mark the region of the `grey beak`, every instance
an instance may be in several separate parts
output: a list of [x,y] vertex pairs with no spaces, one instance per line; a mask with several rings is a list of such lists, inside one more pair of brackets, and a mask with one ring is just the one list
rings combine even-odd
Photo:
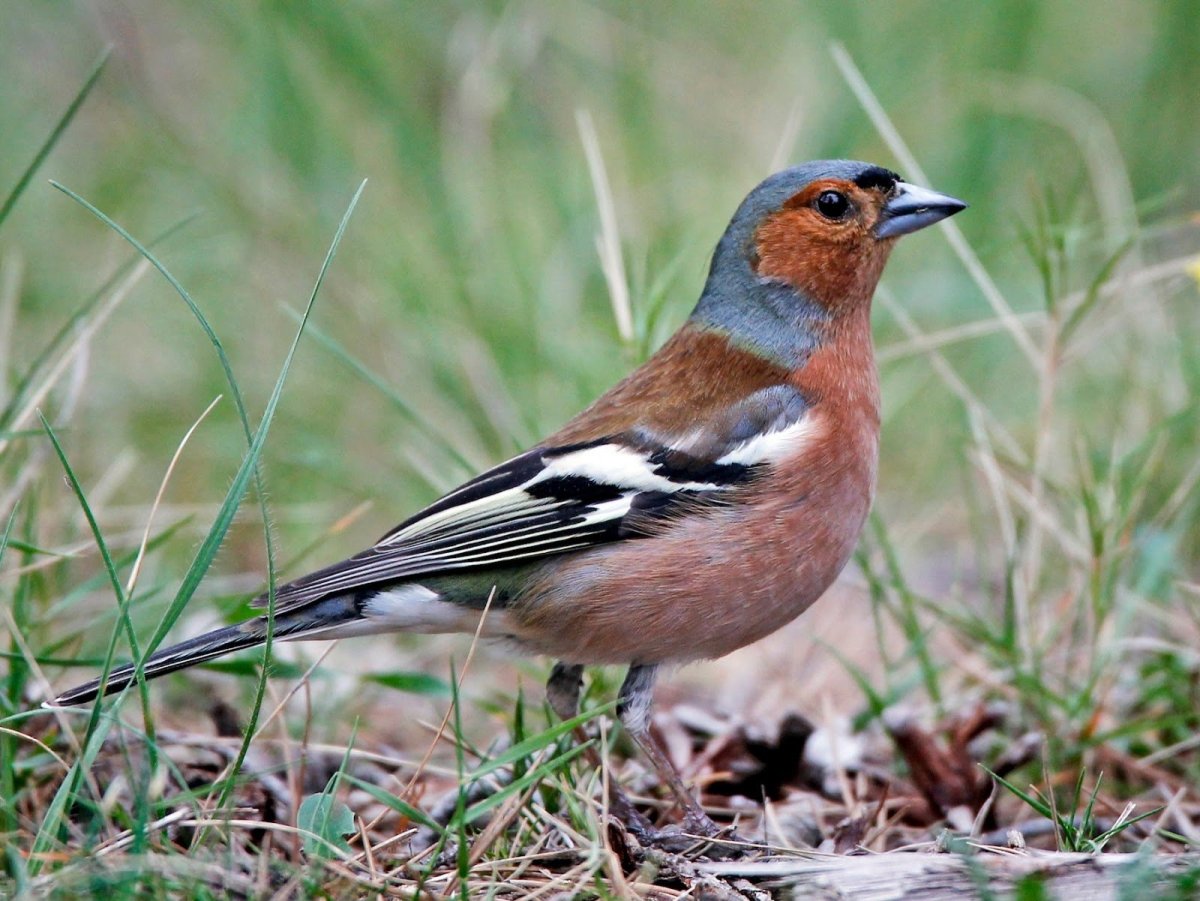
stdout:
[[874,233],[878,239],[895,237],[917,231],[961,211],[967,207],[966,203],[953,197],[911,184],[899,182],[896,187],[898,193],[884,205]]

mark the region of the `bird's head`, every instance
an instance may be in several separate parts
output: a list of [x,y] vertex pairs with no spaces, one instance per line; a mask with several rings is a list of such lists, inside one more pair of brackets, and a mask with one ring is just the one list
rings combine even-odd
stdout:
[[730,227],[745,233],[742,249],[749,267],[760,278],[786,283],[831,311],[868,301],[896,238],[932,224],[961,210],[967,205],[955,198],[904,182],[899,175],[881,167],[854,161],[817,161],[797,166],[772,176],[754,189],[742,204]]
[[904,182],[894,171],[859,161],[828,160],[804,163],[772,175],[752,190],[736,211],[714,257],[713,274],[737,277],[745,267],[755,279],[785,284],[833,313],[866,302],[870,297],[896,238],[937,222],[967,207],[964,201]]
[[773,174],[751,191],[737,209],[714,254],[709,277],[693,318],[700,326],[725,332],[743,345],[792,365],[805,357],[826,324],[855,311],[865,312],[896,238],[935,223],[967,207],[961,200],[904,182],[894,171],[858,161],[826,160],[805,163]]

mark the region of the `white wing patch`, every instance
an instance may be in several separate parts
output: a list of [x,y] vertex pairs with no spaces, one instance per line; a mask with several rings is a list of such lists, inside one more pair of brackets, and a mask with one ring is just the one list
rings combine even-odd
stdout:
[[528,487],[552,478],[571,477],[584,478],[598,484],[610,485],[633,491],[675,492],[680,490],[709,491],[722,487],[711,483],[674,481],[655,472],[645,454],[634,448],[610,443],[586,448],[551,458],[543,471],[523,487]]
[[734,464],[749,466],[765,463],[777,463],[782,459],[799,453],[804,447],[820,437],[824,430],[823,425],[814,413],[810,413],[797,421],[779,430],[756,435],[723,455],[716,462],[721,465]]
[[[638,449],[614,443],[606,443],[560,454],[546,453],[543,467],[523,483],[435,512],[388,536],[380,546],[407,544],[445,529],[466,532],[555,510],[573,504],[571,500],[552,497],[536,497],[527,490],[555,479],[578,478],[620,490],[624,495],[616,501],[600,503],[583,513],[582,524],[599,523],[622,517],[628,512],[635,495],[640,492],[714,491],[724,486],[712,483],[674,480],[656,472],[646,453]],[[420,552],[418,541],[413,550]]]

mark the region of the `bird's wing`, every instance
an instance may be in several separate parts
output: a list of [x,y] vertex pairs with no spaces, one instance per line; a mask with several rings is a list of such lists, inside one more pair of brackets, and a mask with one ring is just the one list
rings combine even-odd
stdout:
[[[459,487],[386,534],[371,549],[276,589],[276,612],[282,612],[328,597],[434,574],[514,564],[650,534],[690,505],[721,501],[731,489],[751,481],[806,424],[803,407],[766,403],[753,397],[731,408],[729,418],[666,442],[644,430],[563,446],[540,446],[507,461]],[[259,597],[255,606],[265,606],[266,597]]]

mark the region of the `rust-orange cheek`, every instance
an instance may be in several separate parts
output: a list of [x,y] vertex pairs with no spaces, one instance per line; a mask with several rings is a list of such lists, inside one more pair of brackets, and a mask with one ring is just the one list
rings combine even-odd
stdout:
[[834,312],[858,307],[868,301],[873,293],[893,242],[876,242],[868,230],[855,222],[844,225],[824,224],[812,210],[784,208],[765,219],[755,233],[756,260],[751,261],[758,275],[783,281]]

